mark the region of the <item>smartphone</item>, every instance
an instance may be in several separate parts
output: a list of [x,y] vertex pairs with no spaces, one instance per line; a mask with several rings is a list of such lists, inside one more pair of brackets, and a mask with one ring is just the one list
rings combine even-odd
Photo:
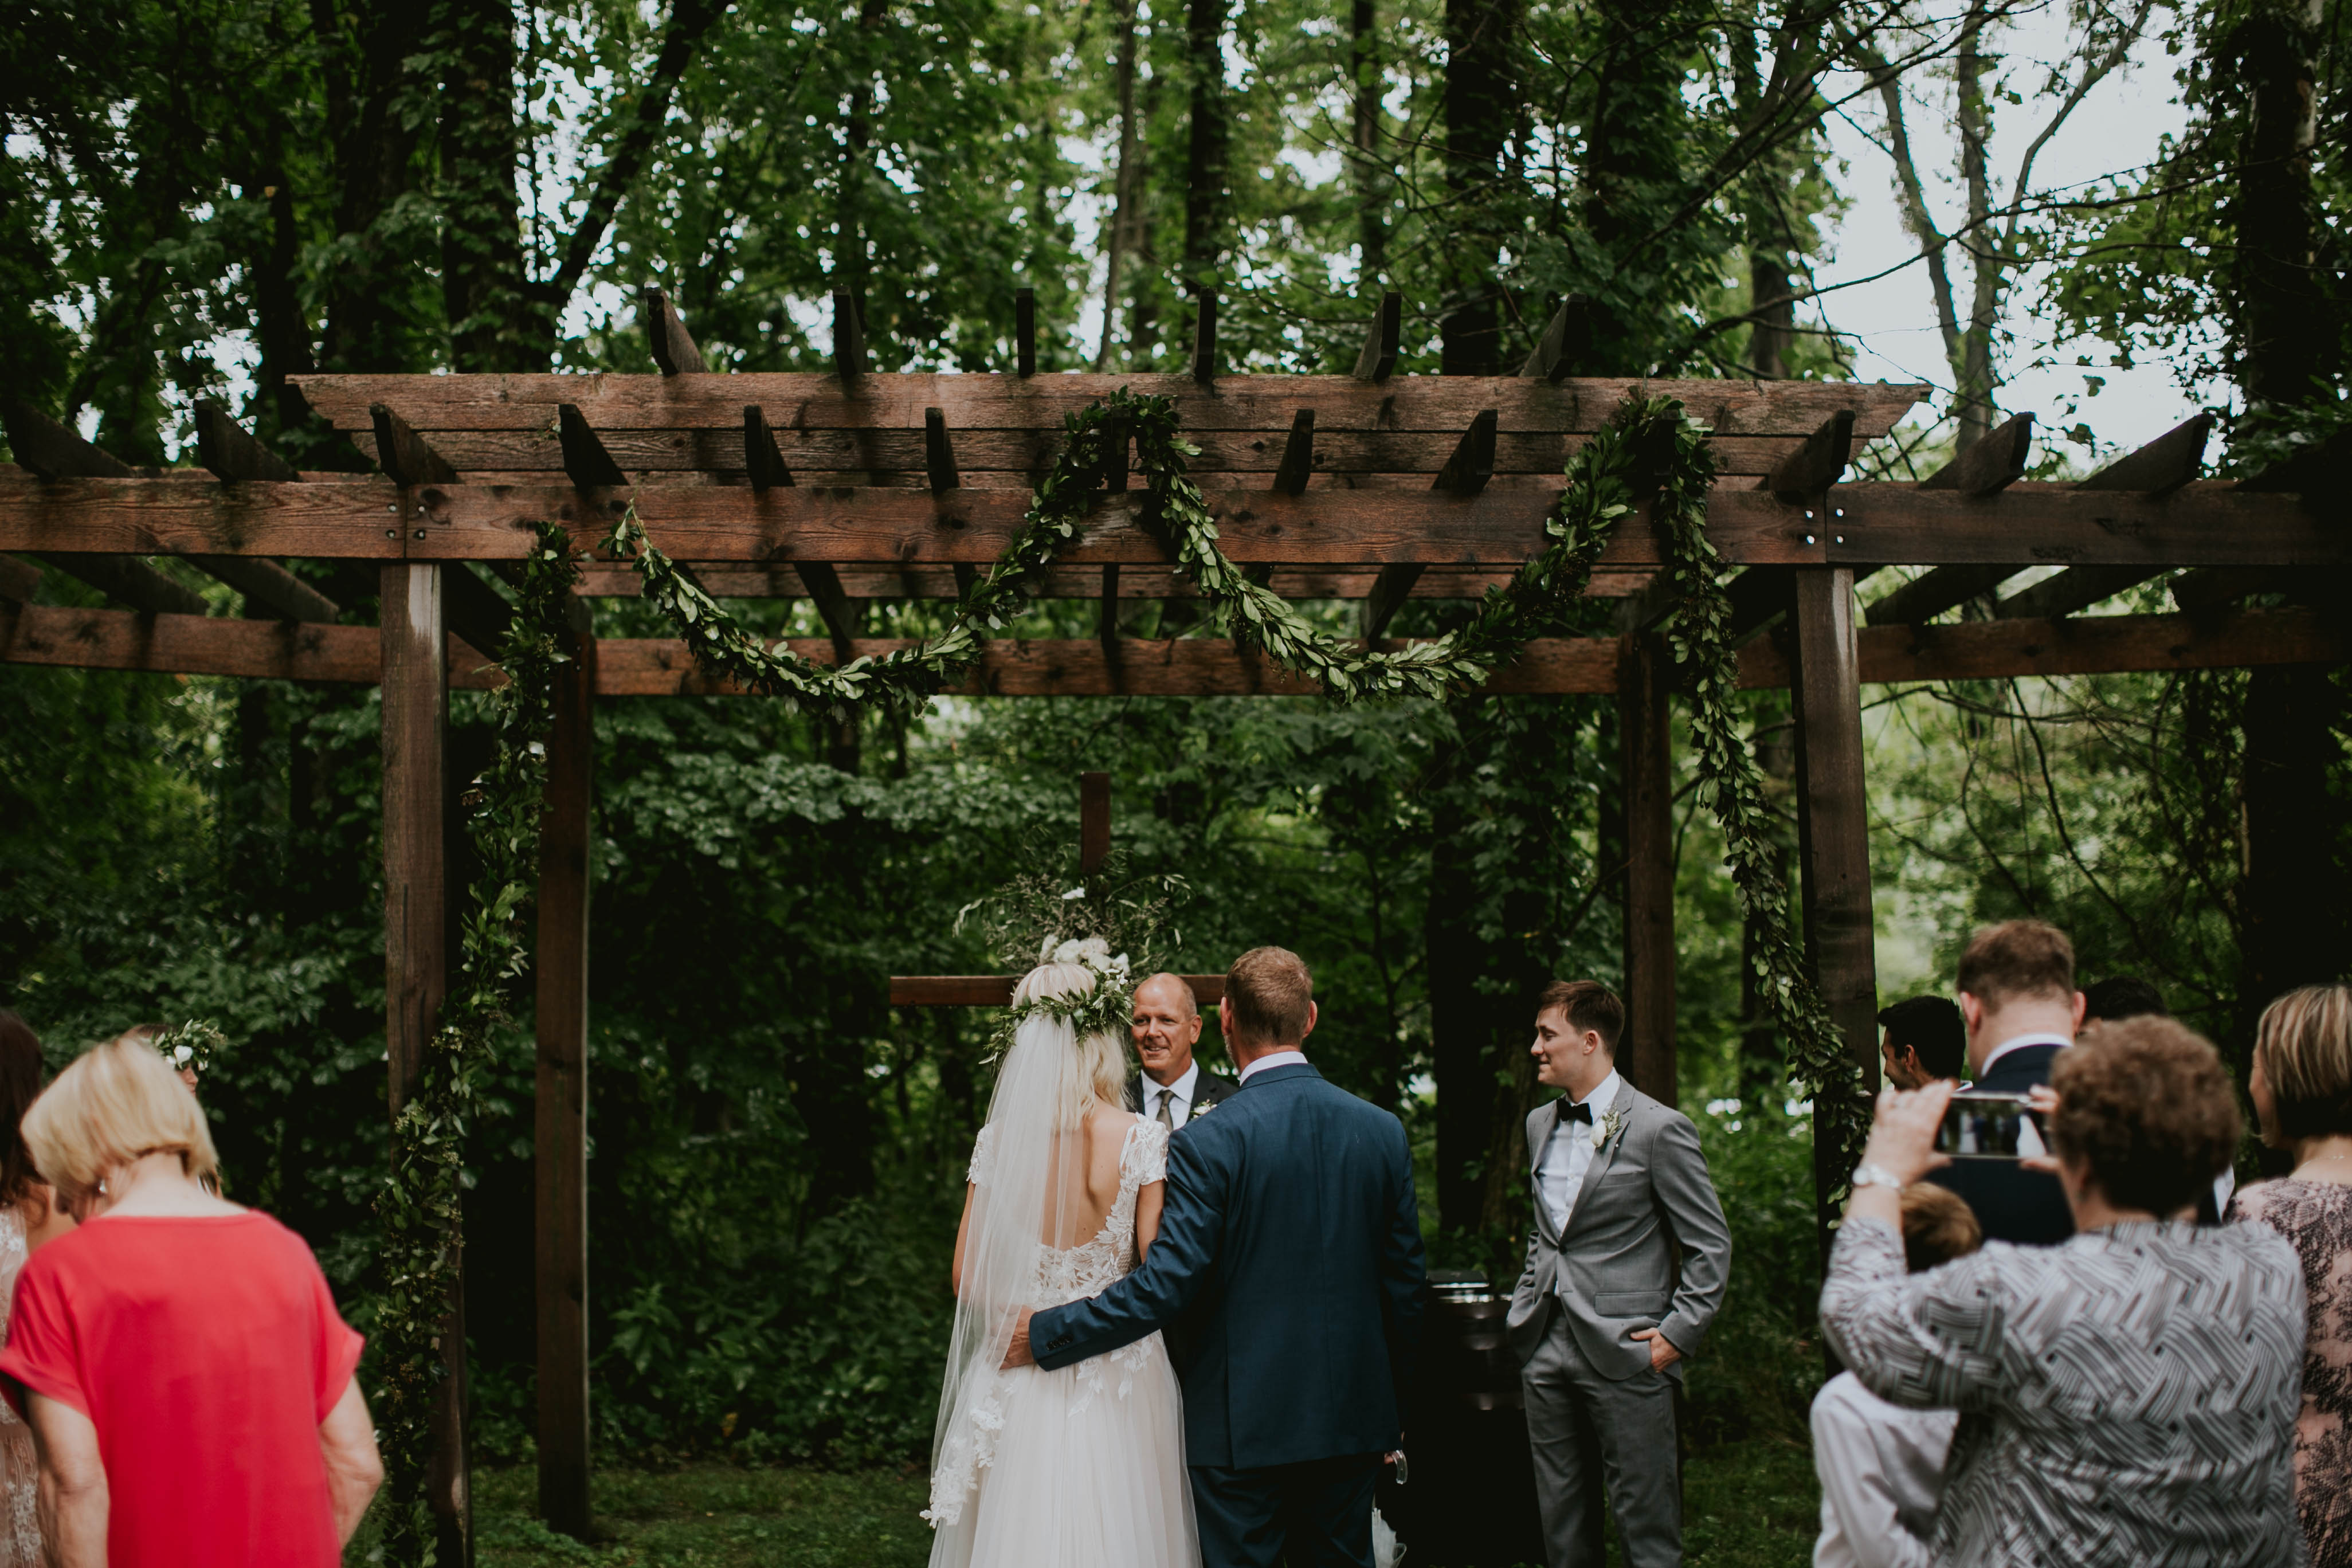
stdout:
[[2042,1152],[2042,1142],[2024,1099],[2009,1095],[1965,1091],[1954,1095],[1945,1112],[1937,1138],[1936,1150],[1955,1159],[2018,1159],[2022,1154]]

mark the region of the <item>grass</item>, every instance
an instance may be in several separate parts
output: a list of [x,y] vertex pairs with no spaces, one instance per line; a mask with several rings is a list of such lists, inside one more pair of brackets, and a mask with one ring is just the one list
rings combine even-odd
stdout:
[[[927,1562],[931,1534],[917,1515],[927,1500],[925,1479],[916,1467],[847,1472],[700,1465],[667,1470],[606,1469],[595,1477],[596,1522],[607,1539],[588,1547],[550,1531],[534,1516],[535,1476],[528,1468],[478,1470],[475,1474],[480,1568],[545,1568],[566,1563],[722,1568],[919,1568]],[[1685,1475],[1685,1561],[1694,1568],[1801,1568],[1809,1562],[1819,1507],[1810,1456],[1802,1447],[1758,1437],[1694,1456]]]

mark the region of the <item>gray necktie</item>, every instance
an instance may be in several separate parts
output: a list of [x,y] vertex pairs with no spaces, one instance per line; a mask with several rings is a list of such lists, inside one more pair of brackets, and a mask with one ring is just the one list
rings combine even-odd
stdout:
[[1174,1129],[1171,1107],[1173,1089],[1160,1086],[1156,1119],[1160,1124],[1170,1129],[1171,1132]]

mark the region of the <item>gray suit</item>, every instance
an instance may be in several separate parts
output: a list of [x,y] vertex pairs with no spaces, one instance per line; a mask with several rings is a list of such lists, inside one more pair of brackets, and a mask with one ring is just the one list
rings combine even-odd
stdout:
[[1681,1511],[1673,1401],[1683,1366],[1654,1372],[1649,1342],[1632,1339],[1633,1331],[1656,1328],[1685,1356],[1696,1351],[1720,1305],[1727,1277],[1730,1240],[1694,1127],[1680,1114],[1622,1082],[1612,1109],[1622,1114],[1622,1129],[1591,1160],[1564,1226],[1556,1227],[1536,1179],[1551,1136],[1588,1136],[1584,1124],[1560,1121],[1557,1101],[1530,1112],[1527,1131],[1535,1202],[1527,1267],[1517,1285],[1506,1324],[1520,1364],[1550,1568],[1603,1562],[1601,1491],[1617,1518],[1628,1568],[1670,1568],[1680,1562]]

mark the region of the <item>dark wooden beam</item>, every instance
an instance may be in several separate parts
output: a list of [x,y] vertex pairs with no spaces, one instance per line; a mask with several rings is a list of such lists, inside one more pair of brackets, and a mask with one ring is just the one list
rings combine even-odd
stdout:
[[[971,975],[891,976],[888,994],[890,1005],[898,1006],[1009,1006],[1020,976]],[[1223,997],[1225,977],[1223,973],[1178,975],[1192,991],[1197,1003],[1204,1008],[1213,1007]]]
[[272,618],[302,623],[332,623],[340,617],[341,608],[332,599],[278,563],[263,557],[203,554],[187,557],[191,563],[239,592],[247,600],[247,616],[255,618]]
[[979,579],[979,570],[972,565],[960,563],[951,568],[954,589],[952,596],[958,601],[968,600]]
[[829,630],[838,662],[846,662],[853,657],[849,650],[862,631],[863,609],[845,594],[836,569],[827,563],[803,560],[794,563],[811,599]]
[[[422,1088],[425,1058],[446,991],[446,667],[440,585],[445,567],[430,562],[385,565],[381,591],[382,723],[388,1110],[394,1121]],[[438,1558],[456,1563],[472,1560],[472,1523],[466,1437],[466,1337],[461,1270],[445,1308],[439,1342],[453,1349],[428,1417],[432,1451],[427,1496]]]
[[0,598],[20,604],[29,604],[33,599],[43,574],[39,567],[13,556],[0,555]]
[[395,483],[407,487],[457,483],[457,470],[387,405],[377,403],[369,407],[378,465]]
[[1108,662],[1115,668],[1121,657],[1118,615],[1120,568],[1116,563],[1101,567],[1101,593],[1098,601],[1097,638]]
[[1836,411],[1808,437],[1803,446],[1782,459],[1758,487],[1793,505],[1819,497],[1843,477],[1850,460],[1856,418],[1855,409],[1846,408]]
[[[1734,647],[1741,647],[1781,621],[1790,610],[1793,587],[1793,568],[1762,566],[1750,568],[1737,576],[1726,586],[1732,614],[1731,635]],[[1659,586],[1673,597],[1671,584],[1662,582]]]
[[1276,473],[1273,488],[1286,495],[1296,496],[1304,492],[1313,470],[1315,412],[1311,407],[1297,410],[1285,442],[1281,463]]
[[925,410],[926,464],[930,490],[937,494],[961,488],[954,450],[943,411],[934,405]]
[[2198,479],[2212,424],[2210,416],[2200,414],[2104,468],[2080,484],[2084,489],[2135,492],[2157,496],[2167,495],[2186,486]]
[[53,552],[37,556],[44,563],[78,579],[133,611],[149,615],[205,616],[209,609],[202,595],[161,573],[136,556]]
[[1363,605],[1360,624],[1361,634],[1368,644],[1379,641],[1397,611],[1410,595],[1424,569],[1421,565],[1406,563],[1389,566],[1381,570]]
[[630,481],[576,405],[567,403],[559,406],[559,438],[563,456],[564,468],[575,487],[583,490],[626,487]]
[[2207,567],[2179,574],[2168,584],[2174,603],[2182,612],[2203,615],[2223,610],[2252,595],[2285,592],[2296,576],[2308,576],[2272,567]]
[[507,600],[464,563],[452,563],[442,582],[444,617],[449,629],[485,659],[495,661],[500,654],[515,612]]
[[762,409],[758,404],[746,405],[743,412],[745,468],[752,489],[762,492],[774,488],[794,486],[794,478],[779,447]]
[[1902,584],[1870,605],[1864,615],[1870,626],[1919,625],[1961,604],[1990,593],[2020,569],[2014,565],[1962,564],[1938,567]]
[[1674,780],[1671,750],[1673,657],[1655,634],[1638,634],[1623,639],[1618,698],[1622,795],[1625,817],[1626,850],[1623,963],[1626,994],[1626,1040],[1618,1057],[1629,1082],[1654,1098],[1676,1094]]
[[1559,383],[1589,360],[1596,312],[1592,304],[1582,294],[1571,292],[1561,301],[1520,370],[1520,376],[1539,377],[1550,383]]
[[2345,473],[2352,468],[2352,426],[2344,426],[2323,441],[2306,445],[2256,474],[2241,481],[2242,488],[2257,492],[2298,494],[2333,516],[2342,518],[2346,509]]
[[1111,814],[1110,785],[1111,776],[1108,772],[1092,771],[1081,773],[1080,832],[1080,875],[1091,877],[1101,870],[1110,852]]
[[45,480],[80,478],[131,478],[141,470],[81,437],[79,433],[17,397],[0,395],[0,425],[4,425],[16,464]]
[[1489,408],[1479,413],[1471,423],[1449,458],[1430,487],[1463,498],[1476,497],[1493,479],[1498,412]]
[[1035,298],[1034,288],[1024,287],[1015,290],[1015,342],[1017,375],[1025,379],[1036,374],[1035,326]]
[[1389,290],[1382,295],[1352,374],[1355,380],[1376,384],[1387,382],[1394,373],[1400,354],[1402,294]]
[[1192,358],[1192,377],[1196,384],[1204,386],[1212,385],[1217,377],[1217,295],[1214,289],[1204,284],[1196,289],[1196,320]]
[[549,731],[540,848],[535,952],[534,1262],[537,1332],[537,1452],[540,1513],[551,1528],[582,1542],[593,1541],[588,1303],[587,1093],[588,973],[597,642],[586,605],[574,598],[565,641],[572,660],[557,670],[552,726]]
[[1102,478],[1103,488],[1108,495],[1120,495],[1127,491],[1129,484],[1130,449],[1132,436],[1130,420],[1123,414],[1113,414],[1106,417],[1103,427],[1105,446]]
[[678,312],[660,287],[648,283],[641,289],[641,320],[647,332],[652,356],[663,376],[705,373],[708,369],[703,356]]
[[845,392],[850,392],[867,371],[867,364],[861,310],[854,296],[844,289],[833,292],[833,353],[836,374]]
[[2030,463],[2035,416],[2029,412],[2013,416],[1918,484],[1922,490],[1954,489],[1966,496],[1991,495],[2021,479]]
[[2047,619],[2067,616],[2109,598],[2162,574],[2160,570],[2129,566],[2083,566],[2059,573],[1997,602],[1992,612],[1997,619]]
[[223,406],[210,399],[198,399],[194,406],[199,458],[204,467],[225,482],[274,481],[299,482],[301,473],[236,422]]

